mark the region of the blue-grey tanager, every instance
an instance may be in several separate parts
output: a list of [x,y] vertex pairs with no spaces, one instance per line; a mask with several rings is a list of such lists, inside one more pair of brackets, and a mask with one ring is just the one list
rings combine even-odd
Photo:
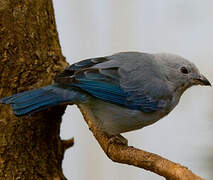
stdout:
[[62,73],[56,76],[54,84],[37,89],[20,93],[1,99],[1,103],[10,104],[15,114],[19,116],[29,114],[62,104],[77,104],[82,109],[92,116],[93,123],[99,128],[110,135],[117,135],[124,132],[138,129],[151,124],[157,121],[169,113],[178,103],[183,92],[188,88],[194,85],[202,85],[211,86],[210,82],[201,74],[194,64],[179,56],[165,53],[157,54],[152,54],[136,52],[123,52],[109,56],[84,60],[74,64],[65,69]]

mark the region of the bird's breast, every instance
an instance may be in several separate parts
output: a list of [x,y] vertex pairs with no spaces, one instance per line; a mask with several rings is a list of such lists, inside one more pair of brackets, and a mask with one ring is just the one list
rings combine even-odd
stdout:
[[129,131],[136,130],[144,127],[145,126],[152,124],[161,118],[164,115],[161,113],[145,113],[141,111],[137,110],[133,110],[113,104],[99,100],[94,99],[88,103],[80,104],[78,106],[80,109],[85,119],[89,120],[89,122],[91,122],[100,129],[107,133],[111,135],[114,135]]

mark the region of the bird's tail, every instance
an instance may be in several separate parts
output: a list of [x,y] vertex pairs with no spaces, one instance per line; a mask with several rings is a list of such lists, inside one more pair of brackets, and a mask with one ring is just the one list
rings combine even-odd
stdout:
[[0,103],[9,104],[10,104],[13,110],[15,115],[20,116],[28,114],[46,109],[50,107],[54,106],[74,100],[75,100],[77,93],[78,92],[66,89],[65,89],[58,87],[55,85],[52,85],[44,87],[41,88],[28,91],[17,94],[7,97],[0,99]]

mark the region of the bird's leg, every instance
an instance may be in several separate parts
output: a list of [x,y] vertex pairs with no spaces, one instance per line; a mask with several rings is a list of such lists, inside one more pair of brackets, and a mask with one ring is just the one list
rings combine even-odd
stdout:
[[120,144],[126,146],[128,146],[128,140],[124,137],[122,135],[118,134],[119,135],[114,135],[110,136],[110,138],[107,143],[107,150],[106,154],[108,155],[109,148],[110,144]]
[[114,144],[112,143],[119,144],[123,145],[128,146],[128,140],[124,137],[122,135],[118,134],[119,135],[115,135],[111,136],[108,142],[108,144]]

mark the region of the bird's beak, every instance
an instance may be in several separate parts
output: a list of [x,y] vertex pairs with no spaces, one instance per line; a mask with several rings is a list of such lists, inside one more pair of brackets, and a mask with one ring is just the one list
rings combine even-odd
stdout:
[[199,84],[205,86],[211,86],[211,84],[205,76],[201,75],[200,74],[199,78],[196,78],[195,80],[196,84]]

